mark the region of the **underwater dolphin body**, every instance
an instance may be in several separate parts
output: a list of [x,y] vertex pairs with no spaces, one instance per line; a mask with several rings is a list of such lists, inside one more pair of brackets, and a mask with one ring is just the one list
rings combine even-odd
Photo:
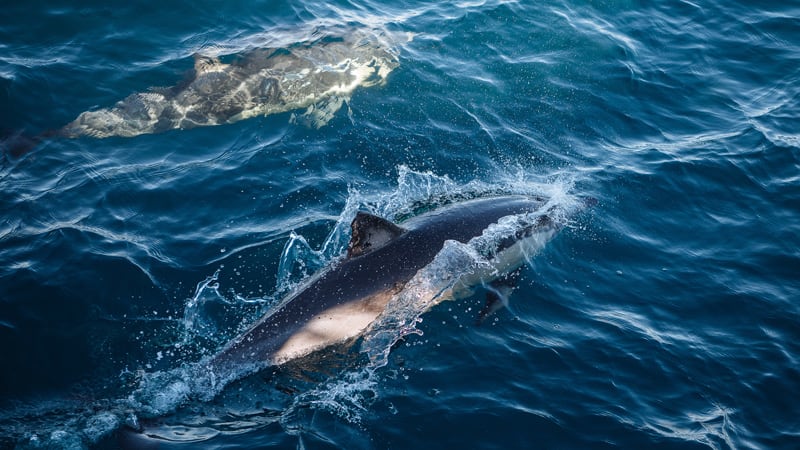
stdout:
[[378,34],[364,31],[352,31],[342,36],[327,36],[308,42],[302,42],[282,48],[254,49],[244,54],[236,61],[225,63],[214,57],[195,56],[194,74],[183,83],[173,87],[132,94],[112,107],[84,112],[56,133],[61,136],[72,138],[83,136],[102,138],[114,136],[129,137],[175,129],[183,129],[229,123],[260,115],[267,115],[308,108],[309,124],[318,128],[326,123],[359,86],[371,86],[384,83],[388,74],[399,65],[397,55]]
[[564,224],[541,208],[546,204],[546,199],[524,196],[504,196],[466,201],[437,209],[410,219],[401,226],[376,216],[359,212],[351,224],[352,235],[346,258],[313,278],[215,356],[209,364],[221,379],[229,379],[244,367],[258,368],[285,362],[360,335],[383,313],[391,299],[422,269],[431,263],[449,240],[465,243],[484,234],[487,229],[506,217],[523,215],[529,222],[519,223],[485,250],[489,264],[472,267],[452,267],[453,272],[459,274],[459,282],[427,306],[468,293],[472,285],[489,283],[517,269],[557,233]]
[[363,29],[330,31],[312,39],[273,48],[256,48],[238,55],[232,62],[223,62],[218,57],[196,55],[192,72],[184,81],[172,87],[156,88],[132,94],[110,107],[83,112],[64,127],[44,131],[34,136],[18,133],[5,136],[0,142],[6,156],[20,157],[47,139],[90,137],[98,138],[129,137],[180,129],[227,124],[257,116],[304,110],[297,120],[315,128],[323,127],[349,99],[357,88],[385,84],[388,75],[399,65],[398,54],[391,38],[385,33]]

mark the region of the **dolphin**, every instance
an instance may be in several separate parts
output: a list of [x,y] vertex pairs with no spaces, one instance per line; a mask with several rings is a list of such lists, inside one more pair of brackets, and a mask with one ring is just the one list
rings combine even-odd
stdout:
[[173,130],[234,123],[252,117],[304,110],[302,114],[293,114],[292,120],[316,128],[326,125],[358,88],[385,84],[388,76],[399,64],[398,53],[392,38],[385,33],[366,29],[325,31],[311,39],[284,46],[251,49],[233,57],[233,61],[225,62],[215,56],[194,54],[194,66],[187,78],[172,87],[154,87],[144,92],[133,93],[112,106],[83,112],[63,127],[44,131],[34,136],[18,133],[5,136],[0,143],[8,156],[20,157],[46,139],[91,137],[95,138],[130,137]]
[[309,125],[319,128],[327,123],[358,87],[384,84],[389,73],[399,65],[398,55],[379,35],[363,31],[353,31],[343,36],[328,36],[280,48],[261,48],[248,51],[231,63],[224,63],[217,57],[196,55],[192,75],[184,82],[169,88],[154,88],[147,92],[134,93],[111,107],[84,112],[60,130],[59,135],[70,138],[85,136],[100,138],[115,136],[128,137],[171,130],[232,123],[256,116],[280,113],[308,108]]
[[[363,212],[357,213],[351,224],[351,237],[345,257],[312,278],[225,347],[210,360],[209,368],[221,380],[230,380],[248,371],[288,362],[329,346],[361,335],[387,310],[387,306],[420,270],[428,266],[441,251],[448,240],[466,244],[480,237],[507,217],[526,217],[508,229],[501,238],[486,240],[491,244],[482,250],[488,257],[488,264],[479,264],[474,267],[453,267],[452,271],[460,275],[458,282],[435,299],[418,299],[429,308],[440,301],[466,296],[474,285],[491,283],[518,269],[562,228],[564,222],[555,216],[557,207],[542,211],[546,198],[525,196],[499,196],[456,203],[421,214],[399,225],[380,217]],[[497,298],[497,290],[491,288],[489,297]],[[487,305],[484,313],[493,309],[493,305]]]
[[[462,201],[431,210],[398,224],[370,213],[358,212],[351,223],[351,237],[345,254],[327,268],[312,277],[214,355],[198,364],[200,387],[223,387],[232,381],[271,366],[280,366],[364,335],[395,309],[392,305],[408,293],[422,306],[417,312],[421,314],[440,302],[459,298],[472,293],[472,288],[482,284],[487,286],[487,306],[480,315],[492,310],[502,286],[513,280],[519,269],[564,227],[569,211],[543,197],[516,195],[506,195]],[[454,265],[445,264],[445,270],[455,275],[455,281],[432,290],[414,289],[414,284],[437,260],[449,243],[467,244],[480,255],[474,265],[459,258]],[[118,444],[125,449],[165,448],[174,444],[139,424],[124,426],[118,433]],[[591,199],[583,202],[589,206],[597,202]]]

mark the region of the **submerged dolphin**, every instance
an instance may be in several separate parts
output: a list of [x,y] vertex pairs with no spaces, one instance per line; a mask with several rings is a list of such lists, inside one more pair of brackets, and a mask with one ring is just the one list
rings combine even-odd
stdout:
[[84,112],[62,128],[47,130],[35,136],[16,133],[1,139],[0,145],[9,156],[18,157],[33,149],[42,141],[50,138],[109,137],[129,137],[172,130],[232,123],[255,116],[305,110],[299,120],[315,128],[325,125],[351,96],[357,87],[384,84],[388,76],[399,64],[398,54],[389,37],[384,33],[358,29],[324,36],[282,47],[253,49],[238,56],[234,61],[226,63],[215,57],[196,55],[193,72],[183,82],[169,88],[152,88],[146,92],[134,93],[110,107]]
[[170,130],[231,123],[247,118],[309,108],[310,124],[316,127],[324,125],[359,86],[370,86],[384,83],[388,74],[400,64],[397,55],[378,34],[361,31],[354,31],[342,37],[330,36],[281,48],[255,49],[244,54],[235,62],[225,63],[214,57],[196,56],[193,75],[185,82],[173,87],[132,94],[112,107],[82,113],[57,133],[62,136],[71,138],[85,136],[100,138],[115,136],[127,137]]
[[210,368],[221,380],[229,380],[249,371],[285,362],[360,335],[384,312],[388,304],[420,270],[428,266],[441,251],[448,240],[466,243],[484,234],[489,227],[510,216],[527,215],[527,222],[518,223],[481,252],[488,254],[488,264],[471,267],[453,267],[452,271],[460,276],[458,284],[449,288],[449,292],[434,299],[418,299],[427,303],[426,309],[443,300],[464,295],[471,285],[490,282],[518,268],[558,232],[563,224],[550,214],[553,210],[541,211],[546,199],[524,196],[504,196],[467,201],[451,205],[415,217],[400,226],[379,217],[359,212],[351,224],[352,235],[346,258],[309,280],[304,287],[290,296],[211,359]]

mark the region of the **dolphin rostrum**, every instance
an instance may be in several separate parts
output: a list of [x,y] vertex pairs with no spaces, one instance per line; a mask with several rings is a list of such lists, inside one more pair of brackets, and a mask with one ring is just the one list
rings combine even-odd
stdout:
[[487,256],[488,264],[478,264],[473,267],[452,267],[453,273],[459,274],[459,281],[435,299],[418,299],[427,303],[426,309],[443,300],[465,295],[471,286],[489,283],[517,269],[557,233],[564,224],[555,207],[544,208],[548,203],[544,198],[521,196],[502,196],[465,201],[440,208],[410,219],[401,226],[379,217],[359,211],[351,225],[352,234],[346,257],[312,278],[300,289],[290,295],[210,360],[210,368],[218,381],[228,381],[253,370],[286,362],[362,334],[387,310],[387,306],[417,273],[431,263],[448,241],[468,243],[482,236],[492,227],[499,227],[505,218],[519,218],[496,239],[488,239],[489,246],[480,251]]

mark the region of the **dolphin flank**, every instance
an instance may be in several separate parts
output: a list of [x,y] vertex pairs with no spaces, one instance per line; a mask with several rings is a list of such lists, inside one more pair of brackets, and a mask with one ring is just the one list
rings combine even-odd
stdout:
[[384,35],[363,30],[354,30],[342,36],[330,35],[280,48],[261,48],[248,51],[231,63],[223,63],[219,58],[196,55],[193,73],[186,81],[170,88],[154,88],[147,92],[135,93],[109,107],[83,113],[54,134],[69,138],[85,136],[103,138],[115,136],[128,137],[171,130],[231,123],[256,116],[280,113],[308,108],[305,115],[309,125],[317,128],[326,124],[349,98],[357,87],[383,84],[391,71],[399,65],[397,53],[385,43]]

